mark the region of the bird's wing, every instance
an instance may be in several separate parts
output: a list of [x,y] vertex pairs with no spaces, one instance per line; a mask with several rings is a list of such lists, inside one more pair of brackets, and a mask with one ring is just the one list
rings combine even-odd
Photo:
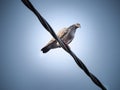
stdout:
[[47,46],[57,41],[53,38],[47,43],[46,47]]
[[[61,38],[67,33],[68,29],[66,28],[62,28],[57,34],[58,37]],[[57,42],[53,37],[47,44],[46,46],[54,42]]]
[[65,34],[69,31],[68,30],[67,28],[62,28],[57,34],[58,37],[61,38],[65,36],[63,35],[67,35]]

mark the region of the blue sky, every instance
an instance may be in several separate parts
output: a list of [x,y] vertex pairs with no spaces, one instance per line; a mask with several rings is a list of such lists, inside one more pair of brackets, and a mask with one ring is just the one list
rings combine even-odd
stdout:
[[[3,90],[102,90],[94,84],[81,69],[77,66],[72,57],[63,50],[61,48],[52,50],[45,54],[43,54],[40,50],[49,40],[52,36],[47,32],[39,22],[35,15],[27,8],[23,4],[20,0],[0,0],[0,7],[1,11],[0,16],[0,36],[1,40],[0,47],[1,51],[0,62],[0,89]],[[95,76],[99,78],[102,83],[110,90],[120,90],[119,84],[120,82],[119,78],[120,74],[119,72],[120,66],[120,23],[120,4],[119,0],[91,0],[93,1],[87,0],[30,0],[37,9],[42,15],[46,19],[56,32],[62,28],[67,27],[77,22],[81,24],[81,29],[77,29],[75,38],[74,39],[70,46],[72,50],[85,64],[88,68]]]

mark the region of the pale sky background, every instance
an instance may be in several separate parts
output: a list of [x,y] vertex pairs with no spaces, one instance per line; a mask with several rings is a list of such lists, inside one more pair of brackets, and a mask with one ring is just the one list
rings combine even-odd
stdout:
[[[35,15],[25,6],[23,4],[20,0],[0,0],[0,54],[0,90],[102,90],[95,85],[81,69],[77,66],[72,57],[59,47],[59,49],[51,50],[48,53],[44,54],[39,50],[50,40],[51,36],[43,27],[39,22]],[[93,74],[106,86],[108,90],[120,90],[120,30],[120,4],[119,0],[30,0],[37,9],[42,15],[46,19],[56,32],[63,27],[67,27],[77,22],[81,24],[81,29],[77,29],[75,38],[70,45],[72,50],[84,63]]]

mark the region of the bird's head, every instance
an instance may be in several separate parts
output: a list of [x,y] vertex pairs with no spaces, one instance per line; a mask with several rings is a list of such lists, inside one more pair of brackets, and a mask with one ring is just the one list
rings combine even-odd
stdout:
[[81,28],[81,25],[78,23],[77,23],[75,25],[77,28]]

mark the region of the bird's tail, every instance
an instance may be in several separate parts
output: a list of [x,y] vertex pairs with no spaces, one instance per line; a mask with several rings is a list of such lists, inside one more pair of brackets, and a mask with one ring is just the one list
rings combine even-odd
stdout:
[[50,49],[47,45],[46,47],[44,47],[40,50],[44,52],[42,53],[47,53]]
[[41,51],[43,51],[43,53],[46,53],[51,49],[50,46],[46,46],[42,48]]
[[53,42],[48,44],[40,50],[43,51],[43,53],[47,53],[50,49],[54,49],[59,47],[61,46],[56,44],[58,43],[55,42]]

